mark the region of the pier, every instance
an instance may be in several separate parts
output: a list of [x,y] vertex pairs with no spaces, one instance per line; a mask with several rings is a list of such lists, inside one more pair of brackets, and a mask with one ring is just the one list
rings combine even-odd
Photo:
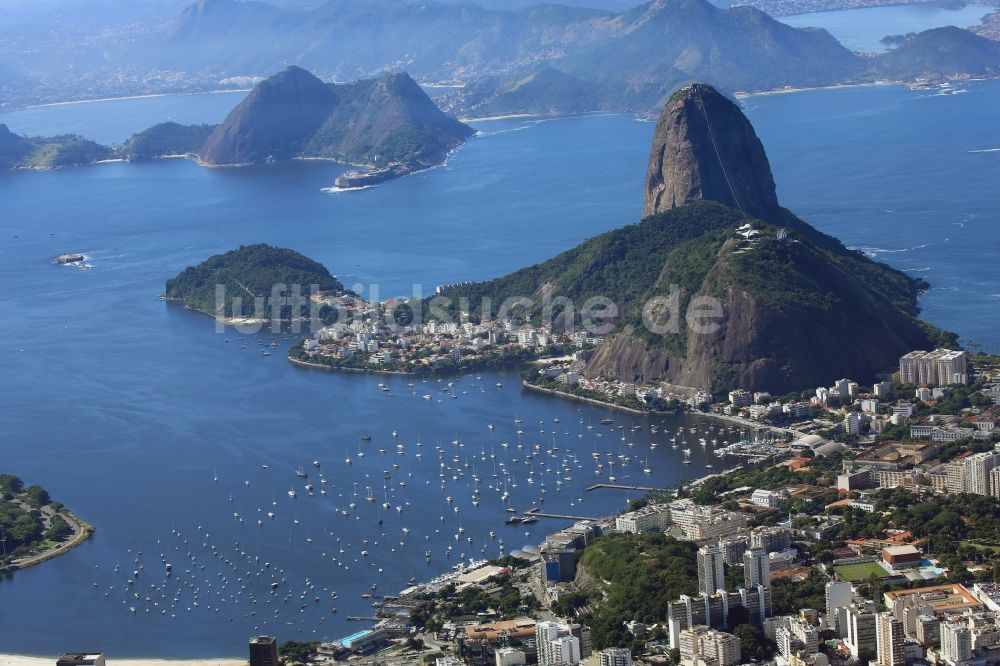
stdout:
[[548,518],[569,520],[582,521],[596,521],[601,519],[597,517],[582,516],[563,514],[546,513],[537,508],[528,510],[523,514],[528,517],[528,515],[540,518]]
[[659,488],[639,486],[604,483],[597,483],[585,488],[587,492],[599,489],[635,490],[637,491],[654,492],[664,490],[663,488]]

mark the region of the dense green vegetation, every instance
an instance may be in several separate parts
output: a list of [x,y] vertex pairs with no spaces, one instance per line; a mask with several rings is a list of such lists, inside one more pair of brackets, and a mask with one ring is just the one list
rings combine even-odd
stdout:
[[395,162],[419,167],[440,164],[446,157],[448,152],[473,133],[471,128],[443,114],[417,84],[406,74],[398,73],[335,87],[339,100],[324,123],[308,141],[302,151],[304,155],[332,157],[346,162],[383,166]]
[[[13,560],[30,554],[48,544],[61,541],[71,534],[72,530],[68,524],[57,512],[62,509],[62,505],[51,501],[48,493],[42,488],[36,485],[26,487],[20,478],[7,474],[0,474],[0,539],[6,539],[0,549],[0,568]],[[43,507],[53,514],[51,519],[46,519],[42,511]]]
[[[838,372],[869,377],[907,350],[928,345],[927,326],[915,320],[920,283],[887,266],[868,259],[788,213],[779,211],[776,223],[753,221],[760,238],[749,244],[735,232],[745,221],[740,213],[716,202],[700,201],[648,217],[642,221],[596,237],[545,262],[490,281],[457,286],[440,297],[427,298],[423,311],[435,316],[455,318],[466,308],[473,319],[497,318],[503,307],[506,319],[552,324],[556,329],[580,326],[585,309],[591,316],[591,330],[620,337],[621,347],[631,351],[637,341],[650,353],[665,351],[671,362],[665,371],[668,382],[690,361],[692,375],[711,375],[713,392],[752,384],[775,392],[817,383]],[[726,341],[691,335],[686,313],[694,295],[716,296],[724,318],[753,322],[752,326],[723,327]],[[875,336],[879,343],[861,346],[845,342],[855,336]],[[730,341],[741,351],[723,356],[716,347],[726,347]],[[604,357],[601,372],[614,367],[613,352]],[[778,223],[789,232],[789,240],[777,240]],[[651,317],[662,329],[655,332],[645,322]],[[608,299],[615,305],[605,310]]]
[[905,39],[899,46],[884,53],[873,62],[872,70],[875,74],[898,80],[911,80],[921,77],[943,77],[969,75],[974,76],[995,76],[1000,74],[1000,44],[957,27],[950,26],[928,30]]
[[119,154],[128,161],[139,161],[168,156],[196,154],[214,128],[214,125],[183,125],[172,122],[165,122],[153,126],[130,137],[119,150]]
[[314,660],[317,655],[318,649],[320,645],[319,641],[300,642],[294,641],[287,641],[279,645],[279,654],[285,664],[299,664],[308,663]]
[[[324,266],[295,251],[261,244],[247,246],[211,257],[197,266],[187,268],[178,275],[166,282],[165,297],[170,300],[184,302],[184,306],[217,315],[216,288],[221,285],[225,290],[225,301],[221,313],[225,316],[271,318],[271,308],[259,311],[255,308],[255,299],[265,299],[262,305],[267,305],[275,285],[300,286],[302,298],[308,298],[311,285],[316,285],[320,292],[343,293],[343,286]],[[308,314],[309,306],[304,304],[298,313],[293,313],[289,304],[281,307],[281,319]],[[234,312],[235,298],[242,298],[240,310]]]
[[[453,317],[458,315],[459,299],[468,299],[472,318],[495,317],[501,304],[508,299],[527,297],[533,300],[532,306],[514,312],[523,312],[525,319],[540,323],[544,307],[542,287],[551,286],[551,298],[568,297],[578,310],[588,300],[595,297],[613,298],[622,313],[657,285],[665,264],[673,260],[683,266],[677,278],[695,283],[707,268],[704,264],[684,257],[696,253],[698,242],[716,243],[742,223],[738,212],[713,202],[701,202],[680,208],[598,236],[547,261],[491,281],[459,286],[445,294],[452,301],[446,312]],[[554,315],[564,312],[563,308],[553,307]],[[573,321],[579,324],[580,314],[577,310]],[[433,297],[427,304],[434,305]]]
[[484,81],[479,84],[482,101],[471,104],[475,90],[466,91],[469,102],[465,110],[479,117],[502,114],[558,115],[588,112],[599,108],[600,102],[591,85],[551,67],[544,67],[508,83],[495,80]]
[[584,550],[580,564],[592,581],[608,581],[607,585],[597,582],[594,589],[587,592],[595,601],[602,594],[604,599],[593,605],[595,613],[583,619],[592,629],[595,648],[617,646],[628,647],[632,639],[622,622],[633,620],[650,624],[661,622],[666,618],[668,604],[682,594],[697,594],[696,545],[677,541],[661,533],[650,532],[638,535],[616,534],[600,538]]
[[516,584],[524,578],[524,573],[512,569],[491,579],[488,592],[482,587],[470,585],[458,593],[454,584],[449,584],[435,595],[425,595],[410,611],[409,622],[412,626],[425,628],[428,633],[433,633],[439,630],[444,622],[454,618],[473,618],[485,613],[489,613],[498,619],[510,619],[530,613],[539,607],[537,599],[531,594],[522,596]]
[[816,484],[821,477],[834,478],[840,470],[842,458],[838,453],[820,458],[813,458],[807,468],[797,471],[791,471],[785,462],[735,471],[713,477],[701,484],[690,496],[698,504],[715,504],[724,494],[737,489],[748,488],[745,491],[724,496],[727,500],[749,495],[755,488],[774,488],[794,484]]
[[113,157],[112,149],[75,135],[62,135],[50,137],[24,137],[11,133],[6,125],[0,124],[0,167],[5,169],[22,168],[45,169],[84,165]]

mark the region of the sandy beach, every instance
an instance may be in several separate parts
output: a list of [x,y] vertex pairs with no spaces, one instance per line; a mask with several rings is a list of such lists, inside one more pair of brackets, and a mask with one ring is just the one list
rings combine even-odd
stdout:
[[[116,659],[112,656],[105,655],[108,664],[119,666],[246,666],[247,660],[220,658],[212,659],[177,660],[173,659]],[[50,657],[42,657],[0,654],[0,666],[53,666],[56,662],[59,655],[54,655]]]

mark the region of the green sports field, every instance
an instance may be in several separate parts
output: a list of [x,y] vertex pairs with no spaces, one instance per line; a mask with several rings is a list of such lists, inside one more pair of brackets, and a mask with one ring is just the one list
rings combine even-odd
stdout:
[[873,573],[880,578],[885,578],[890,576],[882,566],[875,562],[837,566],[834,569],[841,579],[851,582],[866,580]]

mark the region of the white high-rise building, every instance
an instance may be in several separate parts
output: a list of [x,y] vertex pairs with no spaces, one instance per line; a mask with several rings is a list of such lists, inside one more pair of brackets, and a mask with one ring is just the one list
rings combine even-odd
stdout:
[[1000,467],[995,467],[989,472],[990,484],[990,492],[992,497],[1000,498]]
[[526,654],[521,650],[510,647],[500,647],[495,652],[495,666],[523,666],[527,663]]
[[967,354],[963,351],[937,349],[931,352],[915,351],[907,354],[900,358],[899,370],[902,382],[906,384],[916,384],[942,386],[956,384],[966,384],[968,379]]
[[850,582],[840,581],[831,581],[826,584],[825,592],[826,602],[826,620],[828,628],[836,630],[841,637],[845,637],[847,632],[846,621],[847,617],[846,612],[852,601],[853,587]]
[[536,642],[539,666],[548,666],[554,664],[578,664],[581,660],[580,640],[572,634],[570,627],[551,621],[546,621],[536,624]]
[[609,648],[599,652],[600,666],[632,666],[632,657],[630,651],[626,649],[616,648]]
[[844,378],[836,382],[835,386],[838,395],[843,403],[847,403],[851,396],[850,388],[852,383],[850,379]]
[[[580,653],[579,640],[575,637],[570,635],[568,636],[562,636],[550,642],[546,664],[579,664],[581,660]],[[539,664],[543,663],[539,660]]]
[[704,625],[694,625],[680,632],[678,647],[682,662],[689,662],[699,660],[720,666],[733,666],[740,662],[741,655],[740,640],[734,635],[716,630]]
[[945,622],[940,625],[941,656],[947,663],[952,665],[970,659],[972,655],[972,633],[969,627],[963,622]]
[[877,659],[879,666],[905,666],[906,660],[904,645],[904,624],[889,611],[878,615],[876,619],[877,649],[878,658]]
[[560,624],[550,621],[536,623],[536,642],[538,658],[538,663],[543,666],[550,663],[548,656],[550,643],[559,637],[560,633]]
[[877,649],[875,612],[865,603],[864,605],[851,605],[847,610],[847,624],[845,642],[853,658],[857,659],[862,650],[868,650],[873,651]]
[[790,662],[797,653],[807,656],[818,652],[818,632],[816,628],[799,618],[789,618],[788,624],[777,628],[775,632],[775,639],[779,652],[786,662]]
[[701,655],[708,661],[712,660],[720,666],[733,666],[741,661],[741,649],[740,640],[732,634],[713,630],[702,636],[700,641]]
[[928,353],[923,351],[914,351],[906,354],[900,358],[899,371],[902,384],[919,384],[919,377],[918,367],[919,361]]
[[857,412],[848,412],[843,423],[845,432],[848,435],[860,435],[863,422],[862,414]]
[[745,587],[751,589],[759,585],[770,588],[770,564],[769,555],[767,551],[763,549],[749,549],[744,554],[744,565]]
[[982,495],[990,495],[991,470],[1000,466],[1000,453],[992,451],[974,454],[965,458],[963,462],[963,490],[967,493]]
[[699,592],[710,595],[719,590],[725,589],[724,565],[725,553],[719,546],[704,546],[699,549],[697,557]]

